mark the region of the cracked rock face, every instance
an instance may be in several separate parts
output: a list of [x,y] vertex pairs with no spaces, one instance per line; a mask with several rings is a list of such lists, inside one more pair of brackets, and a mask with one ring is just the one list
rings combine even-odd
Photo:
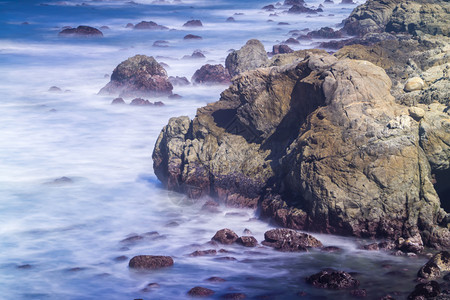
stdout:
[[[440,200],[433,186],[432,165],[449,168],[438,161],[448,159],[448,149],[445,145],[447,131],[446,122],[450,116],[444,111],[436,112],[432,106],[427,107],[422,120],[412,118],[407,107],[397,104],[390,92],[392,82],[382,69],[366,61],[342,59],[312,51],[306,58],[288,65],[257,69],[233,78],[233,85],[223,92],[220,100],[199,109],[196,117],[192,121],[188,117],[172,118],[159,136],[153,154],[155,174],[168,188],[185,193],[194,198],[209,195],[228,205],[244,207],[261,207],[262,215],[273,218],[285,227],[331,233],[368,237],[410,237],[420,233],[425,244],[437,247],[450,247],[450,241],[446,221],[446,212],[440,207]],[[429,132],[420,129],[440,119],[442,130],[432,125]]]

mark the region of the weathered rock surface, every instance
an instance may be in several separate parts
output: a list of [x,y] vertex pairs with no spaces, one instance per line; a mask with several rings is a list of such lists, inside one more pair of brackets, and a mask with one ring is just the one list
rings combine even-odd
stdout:
[[184,27],[202,27],[203,25],[201,21],[202,20],[189,20],[191,21],[187,21],[183,26]]
[[216,241],[222,244],[231,244],[235,242],[238,238],[238,235],[233,231],[229,229],[225,228],[218,231],[216,233],[212,239],[214,241]]
[[312,9],[304,6],[302,5],[293,5],[288,11],[289,14],[300,14],[304,13],[313,14],[317,14],[318,12],[322,12],[324,11],[320,8],[316,9]]
[[430,298],[435,299],[435,297],[439,296],[440,292],[441,292],[439,284],[435,281],[430,281],[432,282],[422,283],[416,285],[415,290],[409,295],[407,299],[409,300],[413,300],[432,299]]
[[232,77],[237,75],[245,71],[253,70],[262,66],[268,62],[267,54],[263,45],[261,42],[255,39],[251,39],[240,50],[234,51],[227,56],[225,64],[226,67]]
[[111,76],[111,80],[105,87],[100,90],[99,94],[119,94],[120,97],[145,97],[164,96],[171,95],[173,87],[168,78],[165,70],[154,58],[143,55],[136,55],[119,64],[114,70]]
[[[214,196],[227,205],[245,207],[261,207],[263,216],[271,217],[285,227],[367,237],[407,238],[420,233],[425,244],[444,248],[450,246],[449,232],[444,221],[446,217],[433,184],[428,156],[436,157],[443,170],[448,147],[434,149],[435,153],[421,146],[427,142],[420,137],[420,124],[409,116],[408,107],[398,104],[390,93],[392,82],[382,69],[366,61],[340,59],[318,52],[311,52],[303,61],[291,53],[293,64],[259,69],[245,73],[233,79],[233,85],[222,93],[220,101],[199,109],[194,120],[184,117],[172,118],[159,136],[153,155],[155,173],[168,188],[183,192],[195,198],[205,195]],[[441,141],[446,137],[448,113],[431,110],[445,128],[436,140]]]
[[419,270],[418,275],[419,278],[427,279],[428,280],[437,279],[442,276],[447,272],[450,272],[450,253],[447,251],[441,251],[433,256],[423,267]]
[[160,25],[152,21],[142,21],[134,26],[134,29],[141,30],[168,30],[168,27]]
[[256,239],[252,236],[241,236],[236,240],[236,244],[237,243],[243,246],[248,247],[255,247],[258,243]]
[[448,16],[450,12],[450,2],[443,0],[432,1],[422,0],[409,1],[393,0],[386,1],[370,0],[362,5],[358,6],[344,22],[344,26],[343,30],[349,34],[362,36],[367,33],[374,32],[384,32],[409,33],[414,35],[429,34],[440,34],[449,36],[450,32],[450,20]]
[[149,270],[154,269],[158,269],[166,267],[172,266],[174,263],[172,258],[168,256],[160,256],[144,255],[140,255],[132,258],[129,263],[129,267],[135,269],[147,269]]
[[317,248],[323,246],[321,242],[312,236],[308,234],[304,233],[300,233],[294,230],[281,228],[283,229],[275,229],[267,231],[264,236],[266,240],[261,243],[264,245],[269,246],[281,251],[291,252],[298,251],[307,251],[307,248]]
[[227,69],[226,69],[220,64],[214,65],[206,64],[196,71],[193,76],[191,80],[193,83],[202,84],[227,84],[227,85],[231,83],[231,78]]
[[355,288],[359,286],[359,281],[353,278],[349,273],[342,271],[325,270],[310,276],[306,278],[306,282],[315,286],[319,288],[332,289],[336,290],[343,289]]
[[70,36],[89,37],[103,37],[103,33],[99,30],[96,28],[88,26],[84,26],[82,25],[75,28],[67,28],[61,31],[58,35],[61,36]]

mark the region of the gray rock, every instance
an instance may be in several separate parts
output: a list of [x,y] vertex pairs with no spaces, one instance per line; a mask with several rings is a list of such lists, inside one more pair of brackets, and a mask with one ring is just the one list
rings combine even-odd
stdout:
[[226,60],[225,65],[229,72],[232,77],[237,75],[245,71],[252,70],[262,66],[267,63],[268,59],[267,54],[263,45],[261,42],[255,39],[251,39],[240,50],[234,51],[227,56]]

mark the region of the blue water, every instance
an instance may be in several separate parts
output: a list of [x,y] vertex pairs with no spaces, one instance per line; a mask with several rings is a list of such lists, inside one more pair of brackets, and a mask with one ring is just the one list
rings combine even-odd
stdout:
[[[259,8],[270,3],[265,1],[188,1],[158,5],[143,0],[131,5],[124,0],[70,1],[1,1],[0,6],[0,299],[184,299],[188,290],[198,285],[214,289],[216,299],[228,292],[243,292],[251,298],[260,295],[272,295],[274,299],[293,299],[300,290],[308,293],[303,299],[348,299],[347,291],[332,292],[315,289],[304,284],[304,277],[328,266],[356,273],[372,299],[394,291],[406,293],[414,286],[412,278],[424,259],[414,260],[358,250],[359,240],[317,234],[325,245],[342,247],[341,253],[279,253],[265,247],[246,249],[235,245],[218,247],[206,244],[218,229],[229,227],[241,235],[247,227],[260,242],[265,232],[273,226],[257,219],[253,211],[221,207],[218,215],[201,212],[202,201],[194,203],[182,195],[164,190],[152,171],[151,153],[160,130],[172,116],[187,115],[194,118],[197,108],[217,100],[225,86],[199,86],[175,87],[174,92],[184,96],[179,100],[160,99],[166,106],[150,108],[109,105],[114,96],[98,96],[97,92],[109,81],[109,75],[118,63],[136,54],[146,54],[168,64],[168,75],[189,77],[204,63],[223,63],[229,50],[241,47],[248,39],[259,38],[270,52],[272,45],[289,38],[289,30],[327,26],[336,27],[356,6],[328,5],[321,16],[292,16],[282,12],[287,8],[276,9],[279,16],[273,17]],[[171,255],[176,263],[172,268],[145,273],[135,272],[128,268],[128,260],[138,254]],[[102,39],[59,38],[57,34],[63,26],[108,26]],[[138,31],[125,28],[126,23],[135,23],[152,20],[175,31]],[[211,257],[188,257],[193,250],[224,248],[230,252]],[[205,27],[198,29],[186,29],[181,26],[190,19],[201,19]],[[203,51],[206,59],[182,60],[196,49]],[[385,273],[393,270],[403,273],[401,284]],[[183,41],[187,33],[202,35],[202,41]],[[203,281],[213,275],[226,279],[225,283],[211,283]],[[293,49],[312,48],[317,41],[304,41]],[[152,47],[155,40],[168,40],[169,48]],[[146,236],[135,243],[120,242],[133,235]],[[62,93],[47,92],[51,86],[61,87]],[[142,291],[150,283],[155,282],[161,287]],[[68,177],[72,182],[54,183],[60,177]],[[236,24],[224,21],[231,16],[237,20]],[[307,1],[308,5],[317,7],[321,2]],[[232,256],[235,261],[217,259]],[[287,22],[291,25],[279,26],[277,22]],[[155,230],[158,234],[144,235]]]

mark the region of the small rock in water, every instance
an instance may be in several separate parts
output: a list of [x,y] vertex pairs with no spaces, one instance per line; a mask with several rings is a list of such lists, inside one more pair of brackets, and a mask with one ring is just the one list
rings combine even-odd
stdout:
[[113,105],[117,105],[126,104],[123,98],[116,98],[110,103]]
[[140,255],[132,258],[129,263],[129,267],[135,269],[147,269],[149,270],[163,268],[172,266],[174,263],[173,259],[169,256],[162,256],[144,255]]
[[216,241],[223,244],[231,244],[235,242],[238,238],[238,235],[233,231],[229,229],[225,228],[218,231],[216,233],[212,239],[214,241]]
[[215,292],[213,290],[206,288],[198,286],[197,286],[188,291],[187,295],[194,297],[207,297],[213,295]]
[[252,235],[253,234],[251,230],[247,228],[245,228],[243,232],[244,235]]
[[226,69],[220,64],[214,65],[206,64],[196,71],[192,77],[191,81],[198,84],[231,84],[231,77],[227,69]]
[[190,254],[189,255],[189,256],[194,257],[201,256],[212,255],[216,255],[217,251],[213,249],[208,249],[210,250],[198,250]]
[[64,29],[60,32],[59,32],[58,36],[63,36],[67,37],[67,36],[92,37],[103,37],[103,33],[99,30],[93,27],[80,25],[76,28],[68,28]]
[[134,28],[134,24],[130,23],[129,23],[124,27],[129,28]]
[[236,241],[237,243],[246,247],[255,247],[258,243],[256,239],[252,236],[240,236]]
[[153,47],[164,47],[162,48],[168,47],[169,42],[164,40],[158,40],[153,43]]
[[175,76],[177,77],[171,76],[170,75],[169,80],[172,84],[172,85],[177,86],[185,86],[190,84],[189,80],[185,77],[183,77]]
[[180,95],[178,94],[174,94],[167,97],[170,99],[179,99],[184,98]]
[[342,271],[325,270],[310,276],[306,278],[306,282],[320,288],[331,289],[336,289],[334,290],[343,289],[354,288],[359,286],[359,281],[353,278],[349,273]]
[[202,27],[203,25],[201,21],[199,20],[191,20],[187,22],[182,26],[185,27]]
[[183,37],[185,38],[182,39],[187,40],[200,40],[203,38],[200,36],[195,35],[191,34],[189,34]]
[[50,87],[48,91],[51,92],[62,92],[62,89],[56,86],[51,86],[53,87]]
[[16,267],[19,269],[31,269],[32,267],[32,265],[28,264],[23,264],[25,265],[20,265]]
[[350,294],[355,297],[362,298],[367,297],[367,293],[365,289],[354,289],[356,290],[352,290],[351,289]]
[[219,211],[219,204],[216,202],[211,200],[207,200],[203,205],[201,209],[203,211],[205,211],[213,213],[218,213]]
[[377,251],[379,250],[379,246],[378,243],[370,243],[372,244],[365,245],[364,244],[361,248],[365,250],[373,251]]
[[133,235],[120,241],[120,243],[125,243],[130,244],[135,243],[139,241],[144,239],[144,237],[139,235]]
[[225,282],[226,280],[220,277],[209,277],[211,278],[208,278],[204,281],[213,282]]
[[290,229],[280,228],[267,231],[264,236],[266,240],[261,243],[264,245],[269,246],[281,251],[293,252],[294,251],[307,251],[307,247],[308,248],[312,247],[319,248],[323,246],[321,242],[312,236],[305,233],[301,233]]
[[233,17],[229,17],[225,20],[228,22],[236,22],[236,21]]
[[53,181],[48,183],[49,184],[60,185],[66,184],[70,184],[74,182],[73,181],[71,178],[63,176],[63,177],[58,178],[54,180]]
[[142,30],[165,30],[169,29],[165,26],[159,25],[156,23],[152,21],[146,22],[148,21],[142,21],[134,26],[134,29]]
[[148,100],[147,100],[140,98],[136,98],[131,101],[130,105],[135,106],[152,106],[153,104]]
[[245,299],[248,297],[243,293],[228,293],[221,296],[221,299]]
[[342,249],[338,247],[334,246],[328,246],[321,249],[321,251],[325,252],[331,252],[329,253],[338,252],[342,251]]
[[123,255],[121,256],[117,256],[119,257],[114,258],[114,261],[119,262],[128,260],[128,257]]

